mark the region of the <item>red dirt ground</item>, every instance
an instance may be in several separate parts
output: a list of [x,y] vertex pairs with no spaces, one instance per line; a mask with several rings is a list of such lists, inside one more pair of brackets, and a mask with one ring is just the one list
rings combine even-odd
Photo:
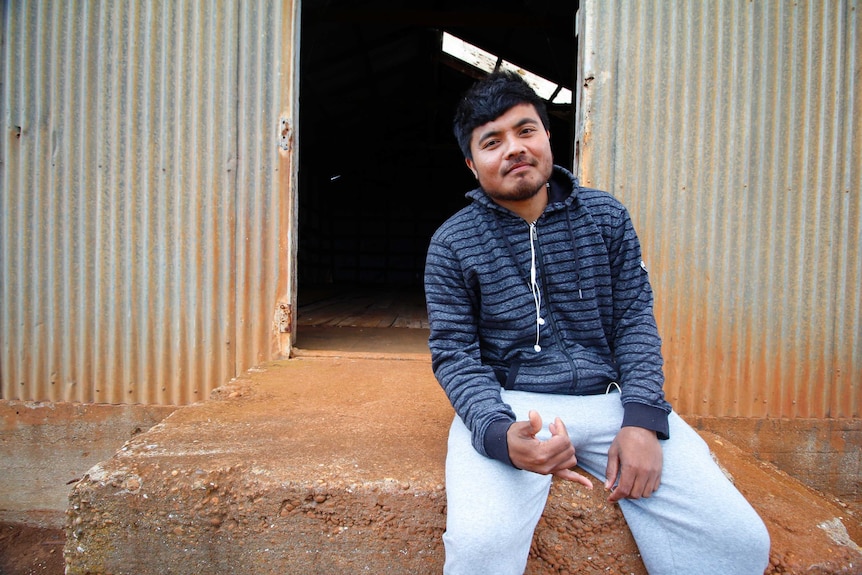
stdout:
[[8,524],[0,524],[0,575],[63,575],[64,571],[63,547],[65,540],[65,532],[61,529],[50,529]]

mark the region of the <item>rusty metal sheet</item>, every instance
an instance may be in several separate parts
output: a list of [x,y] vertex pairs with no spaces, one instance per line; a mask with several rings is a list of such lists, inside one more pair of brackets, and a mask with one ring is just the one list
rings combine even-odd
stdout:
[[205,399],[211,390],[249,366],[286,352],[273,329],[273,313],[287,299],[285,251],[291,180],[278,175],[286,160],[279,158],[278,123],[295,97],[283,76],[293,77],[294,2],[242,3],[232,0],[200,2],[12,2],[4,8],[0,102],[2,137],[0,244],[0,398],[113,403],[183,404]]
[[579,102],[578,171],[583,183],[610,191],[627,205],[638,228],[657,299],[656,312],[664,343],[668,396],[679,412],[715,416],[799,417],[859,417],[862,379],[862,202],[862,88],[858,72],[862,51],[858,1],[749,2],[744,0],[639,2],[586,0],[579,12],[580,87]]

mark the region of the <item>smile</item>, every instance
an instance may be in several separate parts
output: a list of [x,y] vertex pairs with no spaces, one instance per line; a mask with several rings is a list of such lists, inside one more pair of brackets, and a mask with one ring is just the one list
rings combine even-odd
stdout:
[[532,164],[525,162],[520,162],[515,164],[506,170],[506,174],[518,173],[524,170],[532,167]]

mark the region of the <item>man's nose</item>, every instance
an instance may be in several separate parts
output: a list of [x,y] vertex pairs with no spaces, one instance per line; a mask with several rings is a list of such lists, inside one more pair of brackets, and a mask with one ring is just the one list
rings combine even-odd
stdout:
[[523,141],[519,138],[513,135],[506,138],[505,142],[506,144],[506,157],[509,158],[519,156],[526,151]]

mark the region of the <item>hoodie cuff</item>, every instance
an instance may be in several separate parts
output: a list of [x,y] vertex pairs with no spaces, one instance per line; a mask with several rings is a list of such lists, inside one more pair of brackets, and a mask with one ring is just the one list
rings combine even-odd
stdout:
[[496,420],[489,425],[484,435],[483,444],[487,456],[513,467],[513,465],[508,454],[507,431],[513,422],[508,420]]
[[624,415],[621,427],[631,426],[644,428],[656,432],[658,439],[669,439],[669,434],[668,413],[659,408],[639,403],[629,403],[624,406]]

